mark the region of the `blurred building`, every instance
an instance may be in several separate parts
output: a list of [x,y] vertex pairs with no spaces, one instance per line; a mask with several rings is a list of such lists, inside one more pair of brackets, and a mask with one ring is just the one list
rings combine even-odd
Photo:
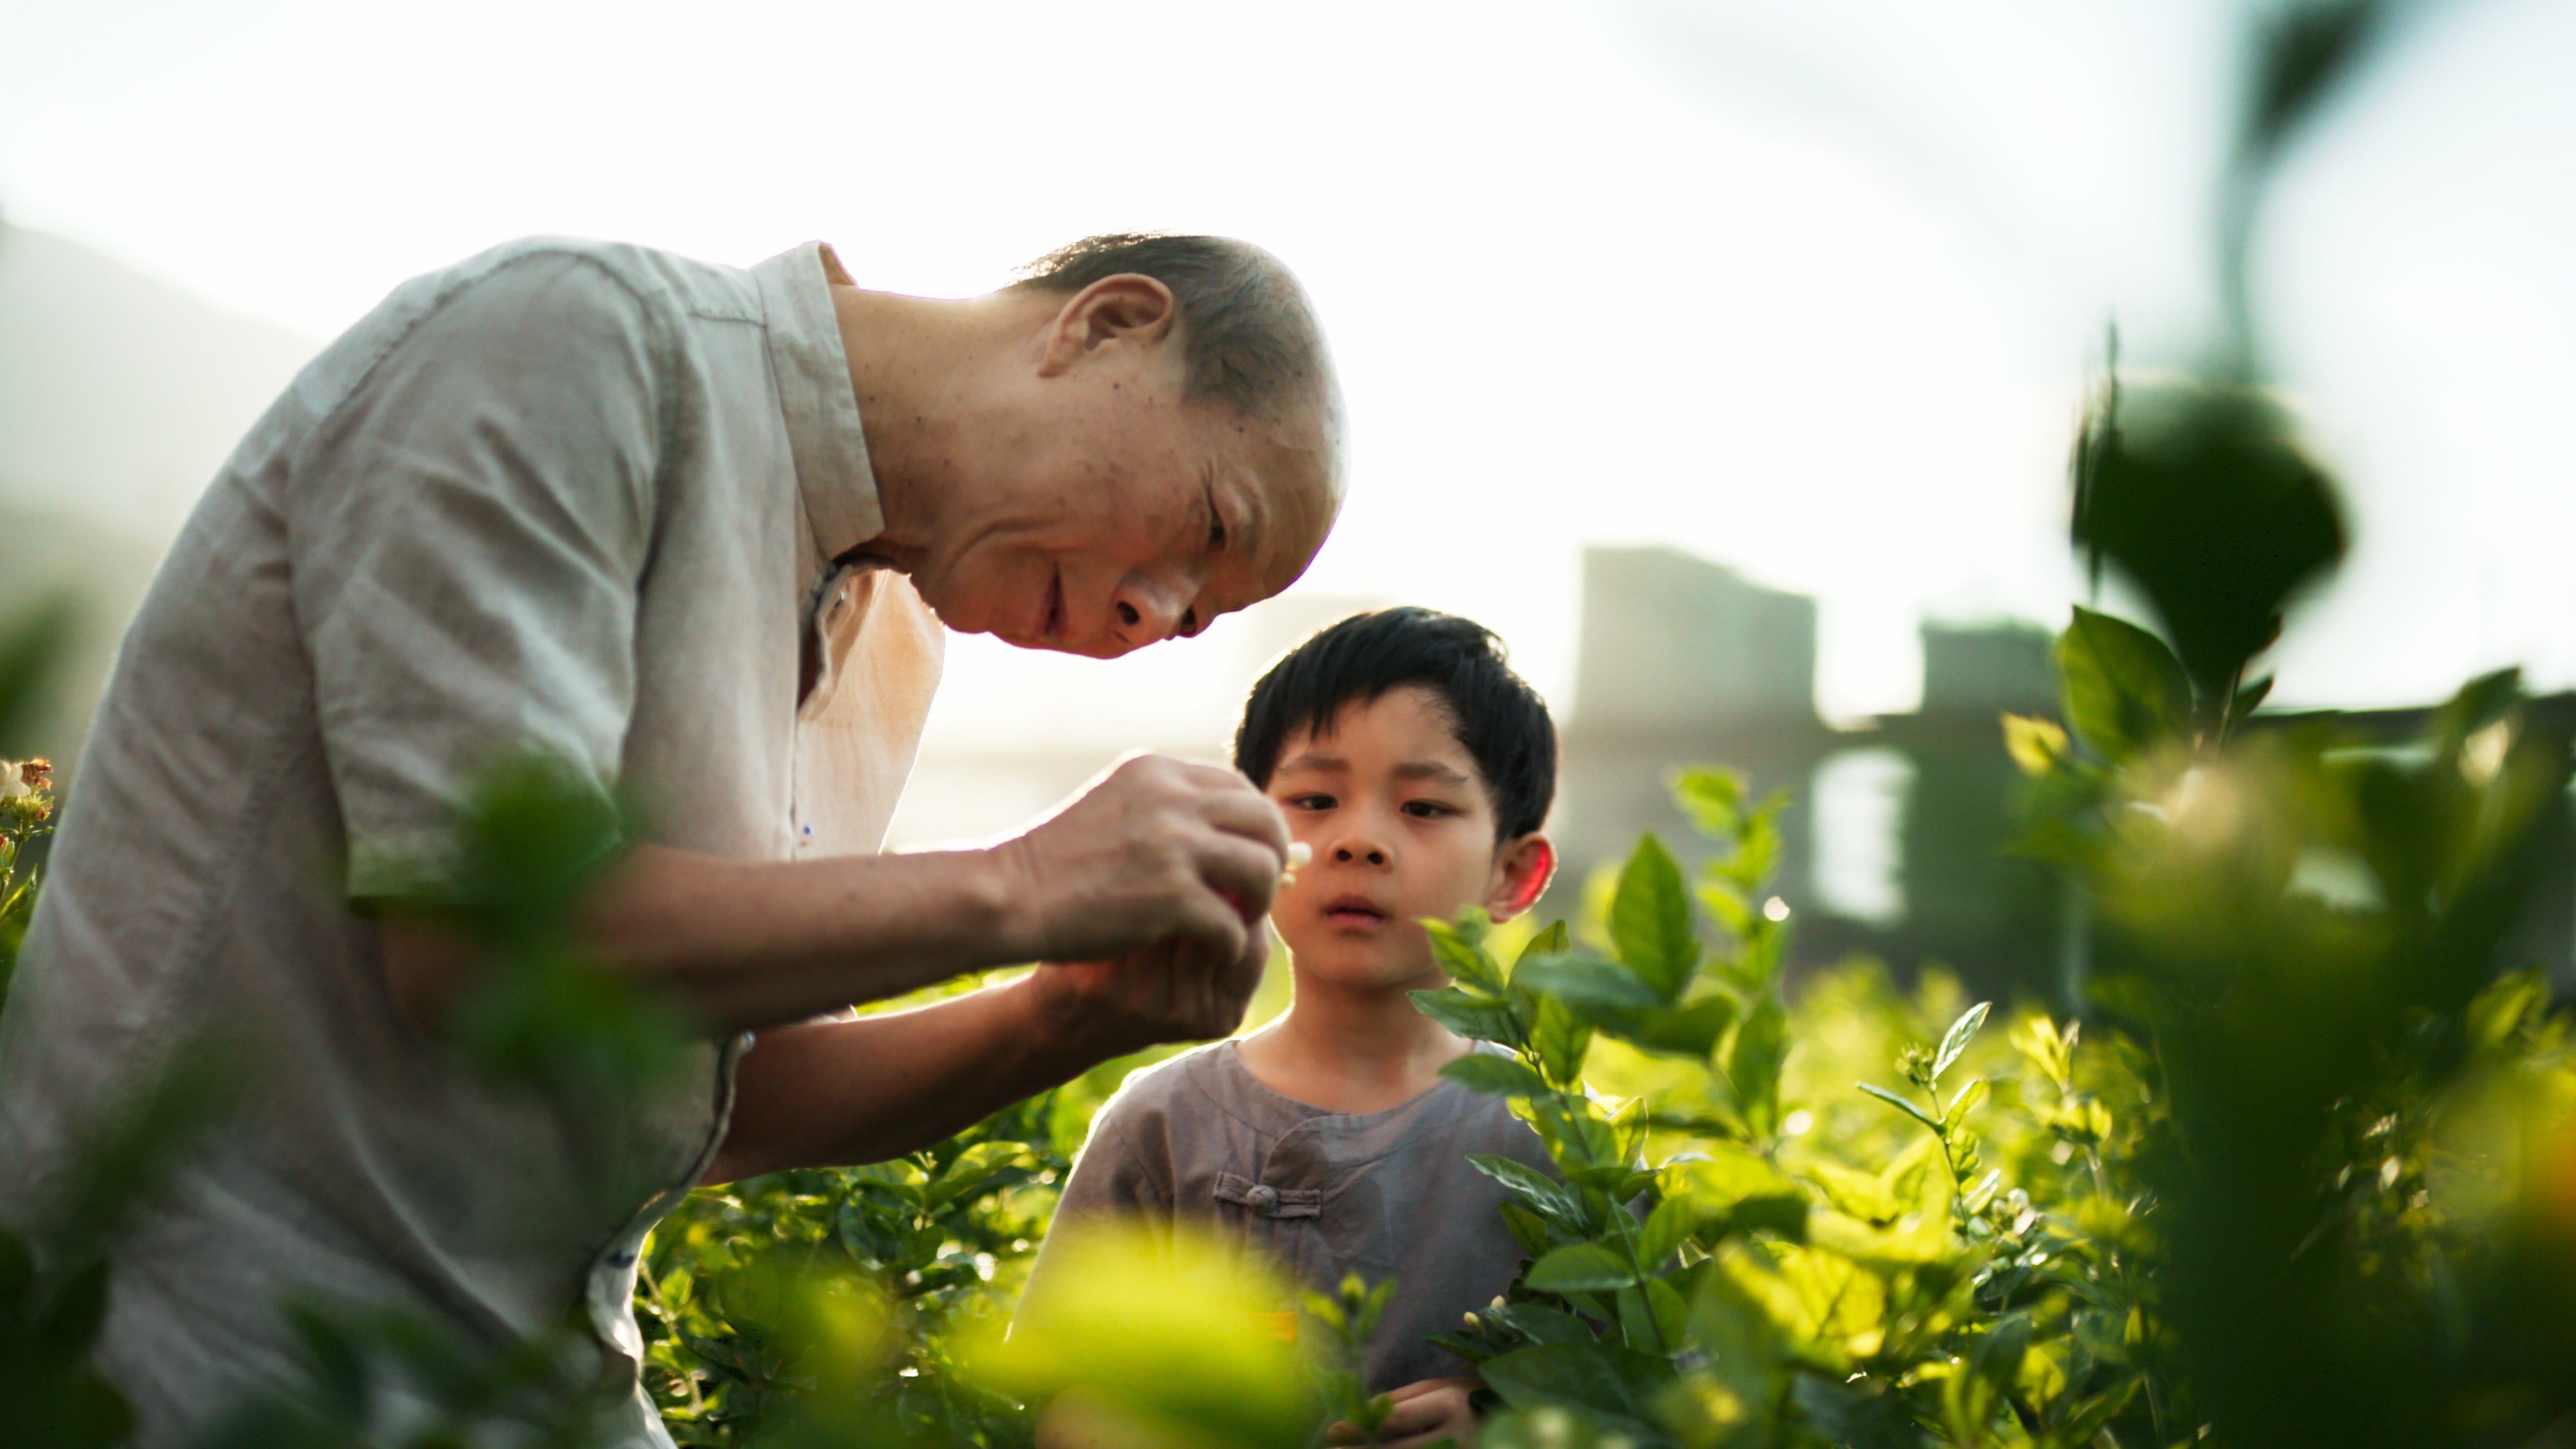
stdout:
[[[2000,714],[2058,715],[2050,633],[2025,622],[1923,624],[1921,708],[1837,730],[1814,713],[1815,603],[1752,583],[1727,568],[1665,548],[1590,548],[1585,553],[1579,689],[1565,735],[1563,785],[1554,825],[1566,865],[1546,909],[1572,913],[1586,878],[1621,861],[1642,832],[1653,831],[1689,862],[1707,854],[1667,795],[1672,771],[1687,764],[1718,763],[1741,771],[1756,792],[1790,791],[1776,889],[1794,912],[1793,963],[1809,966],[1865,951],[1904,971],[1939,962],[1987,997],[2057,993],[2082,955],[2084,926],[2060,884],[2044,869],[2011,853],[2019,773],[2002,746]],[[2564,990],[2576,987],[2576,816],[2563,807],[2543,828],[2545,886],[2517,930],[2512,958],[2547,966]],[[2345,725],[2396,742],[2421,731],[2428,710],[2343,713]],[[2576,717],[2576,694],[2538,700],[2541,712]]]

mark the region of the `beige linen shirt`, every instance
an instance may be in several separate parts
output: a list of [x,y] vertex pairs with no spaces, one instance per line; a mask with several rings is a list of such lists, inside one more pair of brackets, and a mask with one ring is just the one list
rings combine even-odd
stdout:
[[[694,1047],[685,1078],[657,1097],[587,1114],[487,1086],[406,1025],[386,990],[377,927],[360,903],[440,865],[456,808],[494,757],[533,744],[641,798],[660,843],[743,860],[877,850],[911,763],[942,658],[943,631],[901,575],[841,561],[883,526],[827,280],[843,280],[828,249],[810,244],[746,272],[621,246],[536,239],[406,284],[310,365],[244,441],[191,517],[130,630],[85,752],[0,1035],[0,1210],[22,1228],[40,1222],[101,1122],[208,1025],[248,1045],[262,1072],[249,1096],[152,1201],[117,1256],[101,1361],[139,1410],[141,1449],[173,1446],[245,1396],[297,1375],[282,1295],[415,1309],[495,1346],[586,1312],[633,1445],[669,1442],[634,1385],[638,1337],[628,1304],[641,1236],[706,1167],[725,1129],[740,1039]],[[610,1177],[651,1186],[605,1199]],[[802,649],[820,670],[800,699]]]

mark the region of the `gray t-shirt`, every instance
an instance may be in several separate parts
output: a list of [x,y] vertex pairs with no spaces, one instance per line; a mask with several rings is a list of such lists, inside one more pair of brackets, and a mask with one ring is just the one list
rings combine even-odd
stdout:
[[1508,1289],[1525,1255],[1498,1214],[1505,1190],[1466,1160],[1472,1153],[1506,1156],[1554,1174],[1540,1140],[1502,1101],[1447,1082],[1397,1107],[1366,1115],[1334,1112],[1285,1097],[1262,1084],[1243,1064],[1235,1042],[1204,1046],[1131,1075],[1095,1118],[1029,1282],[1027,1300],[1044,1295],[1055,1255],[1087,1219],[1114,1214],[1157,1227],[1185,1221],[1213,1229],[1315,1291],[1329,1293],[1351,1272],[1374,1284],[1392,1275],[1399,1283],[1366,1357],[1365,1376],[1371,1393],[1468,1371],[1462,1360],[1423,1341]]

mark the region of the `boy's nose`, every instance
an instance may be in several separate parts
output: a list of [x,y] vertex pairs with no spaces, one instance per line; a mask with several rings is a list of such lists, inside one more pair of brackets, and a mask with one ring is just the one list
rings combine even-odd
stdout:
[[1381,846],[1365,842],[1345,842],[1335,846],[1334,859],[1342,863],[1363,863],[1373,866],[1385,866],[1388,862],[1388,855]]

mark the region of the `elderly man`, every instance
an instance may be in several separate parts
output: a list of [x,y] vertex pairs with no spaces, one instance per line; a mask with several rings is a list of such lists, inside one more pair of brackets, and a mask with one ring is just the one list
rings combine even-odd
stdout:
[[[1285,588],[1320,547],[1341,499],[1337,397],[1320,333],[1296,281],[1268,254],[1222,238],[1121,236],[1076,243],[990,296],[937,302],[858,289],[819,244],[742,271],[622,246],[518,243],[405,286],[322,355],[256,426],[198,507],[132,627],[91,739],[0,1036],[0,1157],[14,1214],[35,1222],[102,1121],[208,1020],[250,1033],[266,1070],[238,1114],[158,1194],[121,1246],[101,1359],[138,1409],[143,1446],[176,1445],[229,1405],[296,1374],[280,1294],[407,1306],[497,1345],[585,1312],[637,1445],[668,1442],[634,1383],[637,1336],[627,1305],[641,1235],[694,1182],[904,1153],[1116,1053],[1233,1028],[1267,950],[1261,924],[1287,841],[1276,812],[1237,775],[1158,758],[1132,760],[1028,833],[986,850],[877,855],[941,667],[942,626],[1105,659],[1179,635]],[[457,808],[496,756],[534,745],[643,801],[653,831],[591,904],[594,946],[706,1029],[675,1087],[597,1117],[489,1084],[458,1065],[432,1028],[478,962],[439,932],[382,906],[450,868]],[[966,971],[1034,959],[1063,964],[923,1010],[847,1021],[834,1013]],[[604,1149],[646,1186],[594,1208]]]

